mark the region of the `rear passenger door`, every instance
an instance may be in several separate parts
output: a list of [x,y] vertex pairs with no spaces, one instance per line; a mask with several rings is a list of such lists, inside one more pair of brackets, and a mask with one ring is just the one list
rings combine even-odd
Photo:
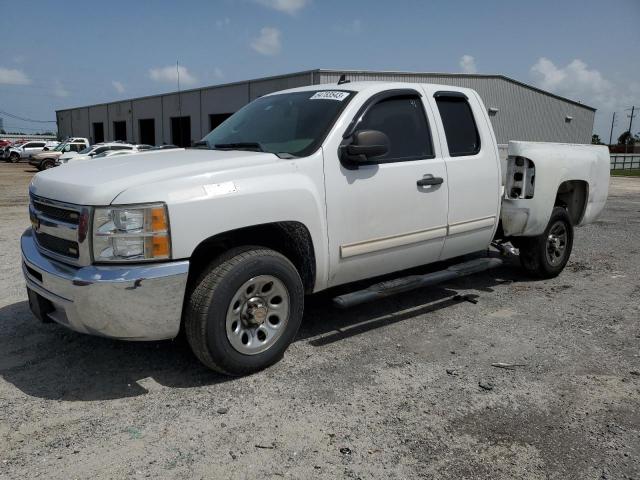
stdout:
[[441,259],[450,258],[481,250],[489,245],[493,237],[499,214],[500,190],[499,160],[496,142],[482,103],[474,92],[463,93],[458,91],[434,91],[432,96],[437,112],[437,120],[449,184],[448,232]]

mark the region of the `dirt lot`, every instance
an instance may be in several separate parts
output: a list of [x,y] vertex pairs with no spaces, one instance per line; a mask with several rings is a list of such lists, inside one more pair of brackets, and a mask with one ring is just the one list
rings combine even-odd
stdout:
[[[640,179],[613,178],[607,210],[596,224],[578,230],[571,262],[561,276],[551,281],[528,281],[513,264],[485,274],[346,311],[333,310],[329,294],[310,298],[301,332],[282,362],[261,374],[231,380],[208,372],[180,342],[126,343],[80,335],[53,324],[38,324],[29,312],[20,267],[18,236],[28,226],[27,185],[33,173],[27,165],[0,164],[0,455],[0,478],[298,478],[605,479],[640,478]],[[478,304],[452,300],[456,292],[477,295]],[[511,371],[490,366],[494,362],[523,364]]]

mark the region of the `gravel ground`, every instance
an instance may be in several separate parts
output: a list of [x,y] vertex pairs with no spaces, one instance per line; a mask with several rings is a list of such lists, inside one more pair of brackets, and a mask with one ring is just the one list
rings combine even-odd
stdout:
[[[0,394],[0,478],[298,478],[605,479],[640,478],[640,179],[612,178],[608,207],[596,224],[577,230],[573,257],[564,273],[551,281],[527,281],[515,265],[342,312],[332,308],[328,293],[309,298],[302,330],[282,362],[260,374],[231,380],[205,370],[181,342],[127,343],[79,335],[55,324],[38,324],[29,312],[20,267],[18,236],[27,226],[27,184],[33,173],[27,165],[0,164]],[[456,293],[477,295],[477,304],[452,299]],[[496,362],[522,364],[512,370],[491,367]]]

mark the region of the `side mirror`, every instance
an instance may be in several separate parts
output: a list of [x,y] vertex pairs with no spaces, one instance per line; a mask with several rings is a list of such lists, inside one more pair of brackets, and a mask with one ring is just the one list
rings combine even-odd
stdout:
[[389,149],[389,139],[385,133],[375,130],[361,130],[355,132],[351,138],[351,143],[341,146],[340,151],[340,155],[342,160],[349,163],[364,164],[371,162],[376,157],[381,157],[388,153]]

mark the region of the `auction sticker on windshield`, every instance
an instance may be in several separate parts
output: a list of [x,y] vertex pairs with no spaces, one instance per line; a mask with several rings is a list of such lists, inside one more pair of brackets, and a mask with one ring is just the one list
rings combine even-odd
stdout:
[[319,91],[314,94],[310,99],[311,100],[321,99],[330,100],[342,101],[349,96],[349,92],[339,91]]

